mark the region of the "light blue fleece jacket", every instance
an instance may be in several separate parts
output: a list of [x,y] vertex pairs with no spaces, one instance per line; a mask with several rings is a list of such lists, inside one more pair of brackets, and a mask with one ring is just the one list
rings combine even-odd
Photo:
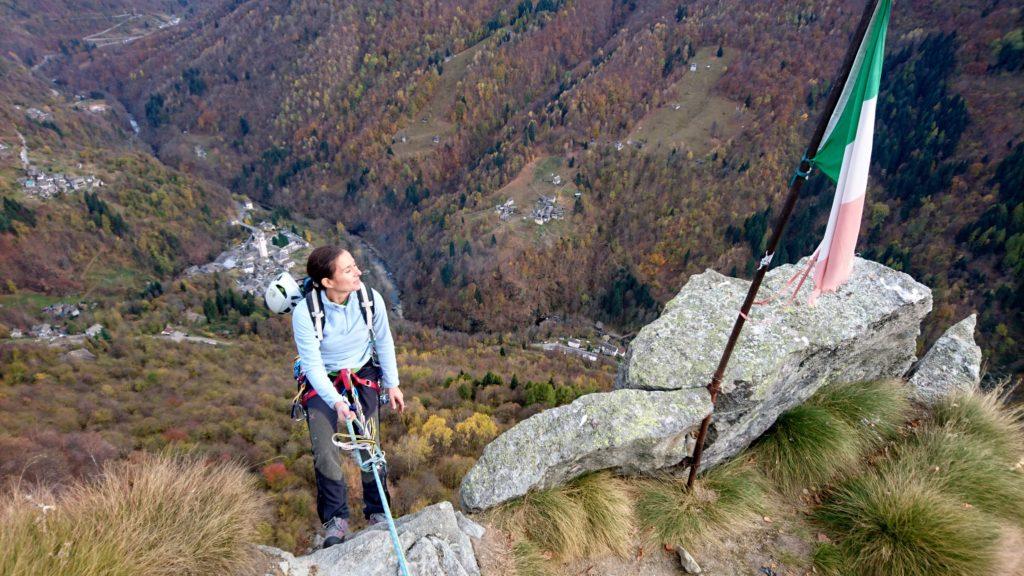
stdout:
[[[359,308],[358,297],[355,293],[350,294],[345,304],[341,305],[331,302],[322,291],[325,318],[323,342],[317,342],[315,331],[305,300],[301,301],[292,312],[293,333],[303,372],[320,397],[333,409],[336,402],[342,399],[328,377],[328,372],[347,368],[354,371],[363,366],[371,357],[371,346],[365,320]],[[398,387],[399,381],[395,351],[386,311],[386,306],[380,294],[371,288],[374,305],[373,323],[378,358],[382,373],[382,385],[387,388]]]

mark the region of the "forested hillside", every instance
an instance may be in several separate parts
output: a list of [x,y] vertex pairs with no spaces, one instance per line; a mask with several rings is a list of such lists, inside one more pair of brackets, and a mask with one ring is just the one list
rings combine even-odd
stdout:
[[214,183],[199,181],[156,160],[145,144],[133,139],[127,112],[102,92],[71,94],[53,90],[21,64],[0,58],[0,160],[0,190],[3,196],[3,210],[0,214],[0,269],[4,280],[3,293],[11,294],[23,289],[58,296],[87,293],[121,295],[141,290],[147,283],[162,280],[220,251],[230,235],[225,223],[231,212],[229,191]]
[[53,58],[68,55],[77,50],[92,50],[98,47],[119,43],[152,33],[173,23],[175,14],[192,14],[195,10],[188,0],[10,0],[0,5],[0,20],[4,27],[4,34],[0,38],[0,51],[28,66],[41,67]]
[[[416,319],[462,330],[516,330],[550,314],[579,314],[629,327],[650,319],[690,274],[708,267],[749,272],[772,220],[771,204],[779,198],[820,110],[862,4],[851,2],[730,3],[521,1],[454,4],[259,2],[218,6],[187,25],[100,55],[77,54],[63,70],[67,82],[112,90],[144,121],[143,136],[164,160],[196,171],[264,202],[339,219],[349,230],[366,231],[385,248],[414,302],[411,313]],[[902,3],[894,9],[879,116],[879,140],[861,250],[924,279],[940,292],[930,334],[971,309],[980,309],[986,349],[1005,366],[1021,335],[1019,270],[1006,177],[1020,170],[1012,152],[1020,139],[1021,11],[1010,2]],[[553,158],[579,199],[561,198],[567,217],[544,228],[501,222],[492,209],[521,170]],[[688,97],[675,91],[705,72],[722,74],[710,89],[725,118],[669,149],[633,130],[645,117]],[[811,185],[783,254],[793,260],[814,250],[832,193],[822,182]],[[202,161],[187,152],[199,141],[211,151]],[[990,209],[993,224],[978,230],[975,222]]]

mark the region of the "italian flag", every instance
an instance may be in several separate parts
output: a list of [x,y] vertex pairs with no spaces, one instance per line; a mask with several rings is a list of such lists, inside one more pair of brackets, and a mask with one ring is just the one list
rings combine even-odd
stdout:
[[883,61],[884,44],[891,8],[891,0],[881,0],[874,13],[836,107],[825,131],[822,142],[812,162],[838,185],[824,238],[812,258],[814,269],[814,289],[810,299],[812,304],[821,293],[833,291],[846,281],[850,275],[863,209],[872,145],[876,107]]

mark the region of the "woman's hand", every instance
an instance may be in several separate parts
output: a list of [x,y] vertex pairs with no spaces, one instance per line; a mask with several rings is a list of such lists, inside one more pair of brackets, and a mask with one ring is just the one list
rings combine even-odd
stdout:
[[343,399],[335,403],[335,409],[337,413],[339,423],[349,420],[355,419],[356,415],[349,408],[348,402]]
[[394,410],[396,410],[400,413],[404,412],[405,405],[403,393],[399,387],[389,388],[388,392],[390,399],[390,407]]

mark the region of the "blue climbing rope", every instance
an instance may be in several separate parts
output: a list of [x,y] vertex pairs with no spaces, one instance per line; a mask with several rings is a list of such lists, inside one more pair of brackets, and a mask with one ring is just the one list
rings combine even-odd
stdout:
[[[357,435],[354,428],[352,419],[346,419],[346,425],[350,441],[345,441],[342,434],[335,434],[332,438],[332,442],[341,449],[351,451],[360,469],[365,472],[372,471],[384,510],[393,546],[398,560],[401,576],[410,576],[410,574],[394,522],[383,484],[380,477],[379,468],[386,465],[385,455],[378,442],[369,434]],[[353,397],[353,402],[362,431],[367,432],[366,419],[359,401],[358,392],[354,385],[351,390]],[[364,449],[371,456],[364,461],[360,453]]]

